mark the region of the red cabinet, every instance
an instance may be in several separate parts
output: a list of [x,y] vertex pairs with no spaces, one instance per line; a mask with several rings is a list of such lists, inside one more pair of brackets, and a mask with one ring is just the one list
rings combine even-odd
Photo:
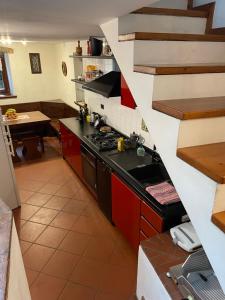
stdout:
[[136,105],[135,101],[127,84],[122,74],[121,75],[121,104],[130,108],[135,109]]
[[114,174],[112,174],[112,219],[116,226],[118,227],[125,237],[135,250],[137,250],[139,245],[139,231],[140,213],[140,209],[141,201],[139,197],[118,177]]
[[79,138],[75,135],[67,128],[62,124],[60,123],[61,138],[62,146],[62,150],[64,159],[68,162],[75,172],[81,177],[83,177],[82,171],[81,152],[81,143]]

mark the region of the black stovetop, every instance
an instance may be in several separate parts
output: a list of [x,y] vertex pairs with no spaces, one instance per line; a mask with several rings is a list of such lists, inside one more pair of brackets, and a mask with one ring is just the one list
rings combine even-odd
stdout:
[[90,142],[100,151],[106,151],[113,150],[117,148],[117,142],[118,138],[122,136],[122,135],[115,131],[107,132],[100,132],[99,130],[99,132],[91,134],[85,136],[86,139]]

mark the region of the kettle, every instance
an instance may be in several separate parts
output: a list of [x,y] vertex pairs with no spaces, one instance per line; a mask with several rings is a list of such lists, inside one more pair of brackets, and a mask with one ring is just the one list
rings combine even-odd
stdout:
[[139,135],[134,132],[131,134],[130,135],[129,141],[130,143],[130,147],[135,149],[136,148],[140,137],[139,136]]

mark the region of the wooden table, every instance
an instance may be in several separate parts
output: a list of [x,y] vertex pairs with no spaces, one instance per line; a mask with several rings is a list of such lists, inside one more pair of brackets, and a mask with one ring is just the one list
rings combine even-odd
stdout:
[[39,111],[33,111],[31,112],[17,113],[17,119],[13,120],[3,120],[4,124],[9,126],[12,139],[13,140],[23,140],[23,139],[37,136],[41,138],[42,142],[42,148],[44,152],[44,148],[43,137],[47,135],[46,134],[48,129],[49,123],[51,119]]

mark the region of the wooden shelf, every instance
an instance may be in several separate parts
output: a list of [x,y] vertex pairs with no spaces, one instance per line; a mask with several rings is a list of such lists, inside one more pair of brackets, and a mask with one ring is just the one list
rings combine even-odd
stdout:
[[225,211],[222,212],[216,213],[215,212],[212,216],[212,219],[211,219],[214,224],[224,232],[225,232]]
[[192,74],[213,73],[225,73],[225,64],[220,63],[216,64],[217,63],[213,63],[211,64],[198,64],[174,65],[165,64],[165,65],[161,64],[157,65],[135,65],[134,68],[134,72],[149,74],[156,75],[167,75],[188,74]]
[[183,99],[171,100],[153,101],[153,106],[152,104],[153,109],[159,111],[163,113],[181,120],[188,120],[193,119],[208,118],[225,116],[225,97],[211,97],[207,98],[201,98]]
[[212,42],[225,42],[225,35],[205,34],[193,34],[173,33],[165,33],[145,32],[135,32],[131,33],[123,34],[119,35],[119,41],[121,42],[126,41],[143,40],[164,41],[191,41]]
[[225,183],[225,142],[217,143],[205,145],[182,148],[177,149],[177,156],[198,170],[218,183],[223,184]]
[[142,8],[132,12],[132,14],[139,14],[158,15],[179,16],[190,17],[206,18],[208,17],[208,13],[207,11],[193,10],[172,9],[166,8],[147,7],[146,7],[144,7]]
[[83,101],[74,101],[74,103],[80,107],[83,107],[87,104]]
[[82,58],[97,59],[114,59],[114,56],[102,56],[104,55],[100,56],[95,56],[85,55],[81,56],[71,55],[68,57],[73,58],[77,58],[84,59]]

